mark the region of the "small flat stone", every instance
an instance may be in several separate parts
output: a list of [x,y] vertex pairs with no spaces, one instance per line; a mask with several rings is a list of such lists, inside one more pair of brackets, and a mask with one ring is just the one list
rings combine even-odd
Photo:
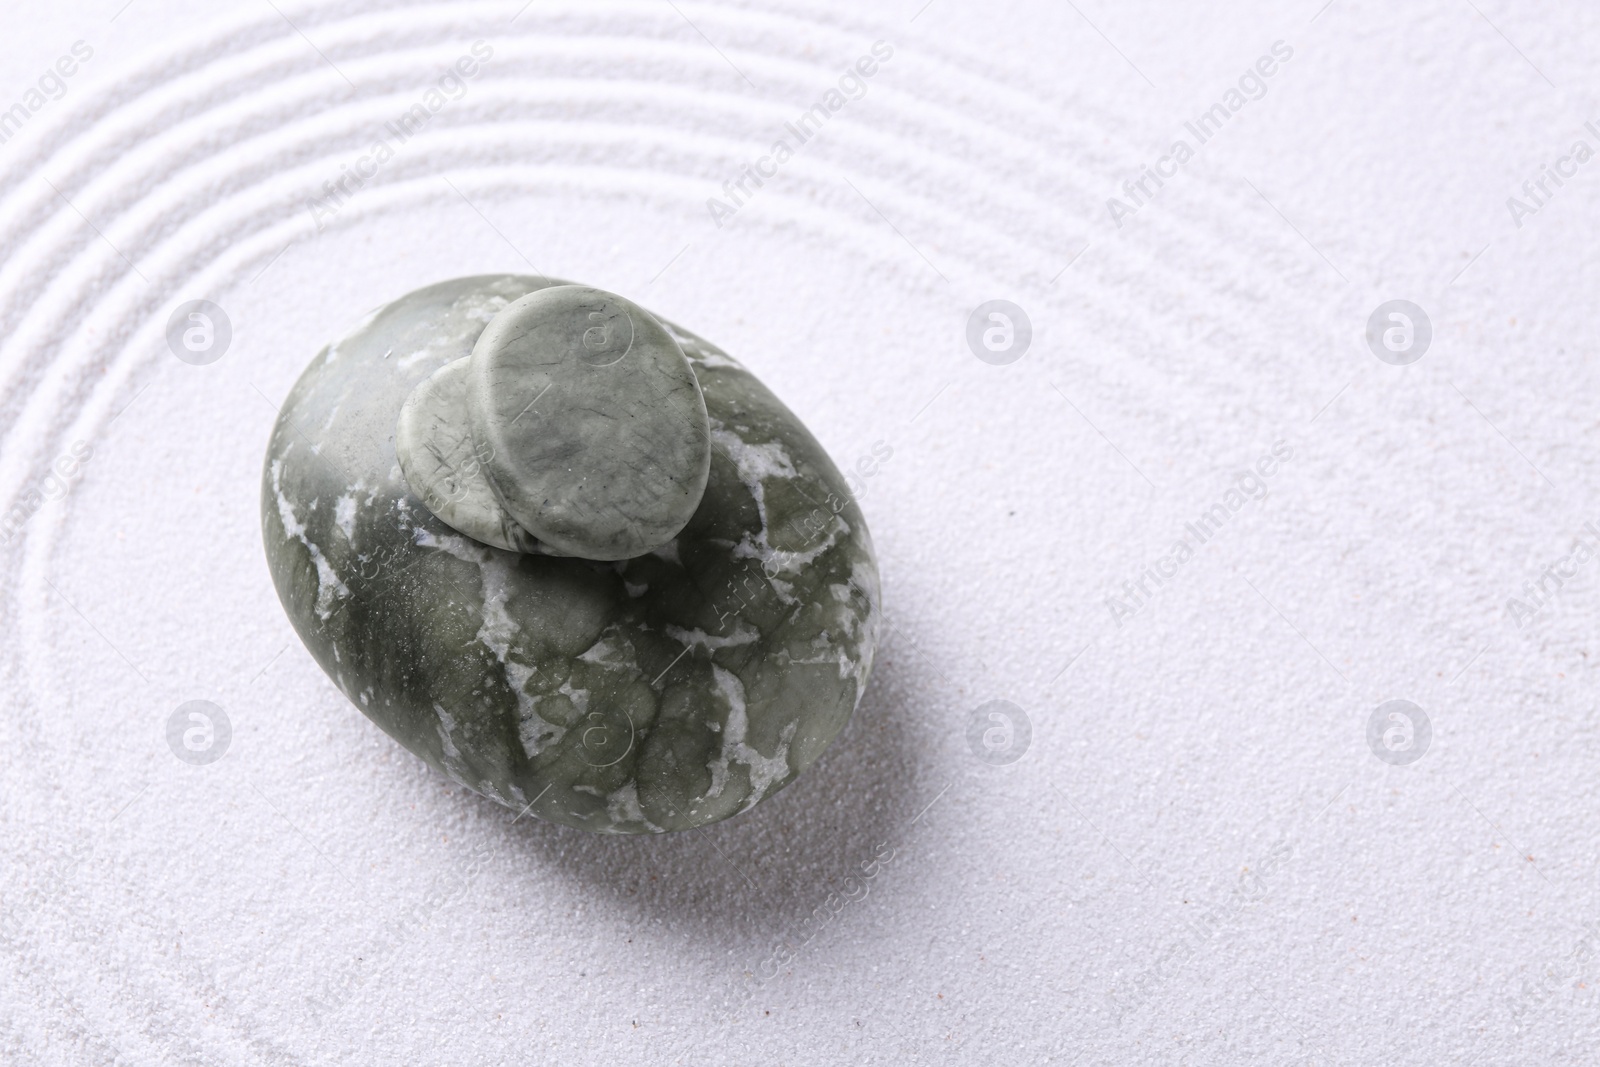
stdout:
[[704,398],[685,354],[669,332],[647,312],[619,296],[586,286],[564,285],[541,289],[512,302],[491,321],[474,347],[468,371],[466,406],[472,439],[477,442],[488,481],[510,518],[555,553],[602,561],[634,558],[669,544],[694,515],[705,491],[710,465],[710,428]]
[[506,513],[482,469],[486,450],[477,447],[471,435],[467,413],[468,358],[449,363],[419,384],[407,398],[396,424],[396,449],[399,465],[410,488],[437,517],[462,534],[496,547],[519,552],[539,551],[538,540]]

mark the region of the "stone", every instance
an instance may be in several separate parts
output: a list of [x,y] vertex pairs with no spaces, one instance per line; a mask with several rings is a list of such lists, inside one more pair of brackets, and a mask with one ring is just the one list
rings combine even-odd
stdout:
[[538,539],[513,519],[502,505],[483,468],[485,451],[477,446],[470,431],[467,410],[467,375],[470,358],[446,364],[416,387],[403,405],[396,426],[396,456],[409,487],[429,510],[455,530],[484,543],[512,551],[539,552]]
[[693,516],[705,489],[710,463],[709,423],[701,390],[681,348],[653,316],[617,295],[582,285],[546,286],[513,302],[491,321],[475,345],[469,362],[467,412],[489,481],[511,519],[536,536],[548,552],[599,560],[630,559],[668,544]]
[[313,656],[347,697],[382,729],[441,773],[517,811],[597,833],[648,833],[696,828],[747,810],[778,792],[813,764],[851,716],[870,675],[881,619],[878,573],[868,528],[839,471],[800,421],[740,364],[709,342],[651,316],[682,351],[703,399],[710,450],[705,486],[693,514],[671,540],[642,555],[610,561],[508,550],[454,529],[411,489],[396,450],[401,411],[420,383],[473,352],[486,327],[513,302],[554,284],[539,277],[497,275],[459,279],[421,289],[379,309],[313,359],[282,405],[265,457],[262,488],[263,535],[270,574],[290,620]]

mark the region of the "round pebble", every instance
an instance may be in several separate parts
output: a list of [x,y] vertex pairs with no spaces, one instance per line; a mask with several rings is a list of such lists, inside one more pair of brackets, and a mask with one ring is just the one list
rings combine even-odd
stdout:
[[565,285],[540,289],[507,305],[489,324],[473,348],[467,374],[466,412],[489,484],[512,521],[533,535],[547,551],[594,560],[634,558],[670,543],[693,517],[706,488],[710,462],[710,428],[703,395],[683,350],[654,317],[621,296],[585,286]]
[[468,358],[449,363],[419,384],[407,398],[396,424],[396,456],[409,487],[438,518],[461,533],[495,547],[520,552],[539,551],[537,539],[506,513],[482,469],[488,451],[477,447],[470,432],[467,411]]

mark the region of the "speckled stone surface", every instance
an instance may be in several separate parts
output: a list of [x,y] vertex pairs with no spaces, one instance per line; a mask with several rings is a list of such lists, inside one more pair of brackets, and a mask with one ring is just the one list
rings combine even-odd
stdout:
[[841,475],[803,425],[746,370],[714,346],[663,321],[688,358],[705,398],[713,450],[701,506],[675,541],[645,556],[608,563],[504,551],[464,536],[435,517],[410,490],[395,457],[394,430],[401,406],[419,382],[469,352],[489,321],[510,302],[552,282],[530,276],[485,276],[440,283],[386,305],[313,360],[283,404],[262,472],[263,533],[270,571],[286,611],[308,648],[349,699],[401,743],[444,774],[504,803],[551,821],[600,832],[641,833],[690,828],[743,812],[788,784],[820,755],[856,707],[870,672],[880,619],[878,576],[869,534]]

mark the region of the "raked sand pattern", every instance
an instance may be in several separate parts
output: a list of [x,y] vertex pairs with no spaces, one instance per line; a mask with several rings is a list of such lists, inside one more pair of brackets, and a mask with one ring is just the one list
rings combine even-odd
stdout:
[[[1574,563],[1594,506],[1593,179],[1584,168],[1524,216],[1505,205],[1580,139],[1597,16],[1442,3],[1394,9],[1124,5],[625,2],[263,4],[212,11],[138,0],[59,31],[52,10],[27,18],[14,102],[81,39],[94,51],[0,148],[0,1060],[62,1064],[1142,1062],[1591,1062],[1594,938],[1594,562]],[[667,639],[727,712],[704,794],[773,793],[749,812],[687,833],[598,836],[525,816],[456,784],[356,713],[291,627],[273,589],[260,528],[262,458],[297,378],[319,349],[389,299],[444,279],[490,273],[568,277],[623,294],[726,350],[805,423],[855,494],[882,568],[880,644],[859,709],[804,776],[739,706],[742,682],[710,630],[683,623]],[[505,559],[437,537],[487,605],[470,623],[520,687]],[[1375,357],[1363,336],[1375,308],[1403,298],[1431,316],[1431,351],[1407,367]],[[973,310],[993,300],[1025,311],[1032,341],[1016,359],[970,345]],[[783,483],[791,458],[712,427],[746,487]],[[661,672],[599,636],[574,651],[593,675]],[[588,816],[657,830],[640,799],[596,783]],[[1266,55],[1278,64],[1231,118],[1187,135]],[[351,576],[325,557],[310,610],[337,611]],[[354,496],[315,516],[335,539],[364,521]],[[443,769],[462,752],[445,709],[428,723]],[[558,750],[560,727],[534,713],[518,744]],[[585,687],[541,691],[558,720]]]

